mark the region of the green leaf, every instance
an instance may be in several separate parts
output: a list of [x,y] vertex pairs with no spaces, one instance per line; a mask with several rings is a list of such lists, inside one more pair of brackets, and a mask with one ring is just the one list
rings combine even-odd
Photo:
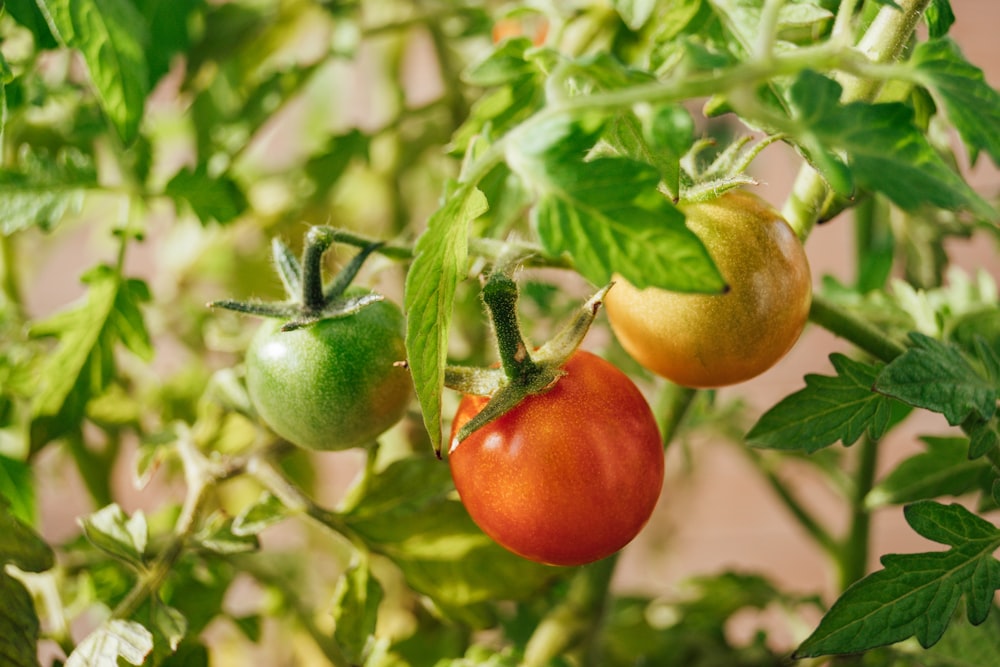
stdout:
[[90,157],[71,151],[64,151],[54,158],[44,153],[30,151],[22,156],[20,169],[0,169],[0,205],[5,212],[0,224],[0,233],[6,235],[35,226],[48,230],[54,228],[67,214],[80,211],[87,189],[97,185],[96,171]]
[[152,633],[139,623],[120,619],[111,619],[87,636],[76,648],[69,657],[64,667],[118,666],[120,658],[132,665],[142,665],[147,655],[153,650],[154,642]]
[[620,113],[612,121],[606,138],[622,156],[650,164],[659,172],[661,180],[668,193],[675,199],[680,195],[681,159],[689,149],[694,137],[694,124],[690,113],[681,105],[671,105],[659,108],[641,119],[634,113]]
[[958,496],[976,488],[983,488],[985,482],[992,478],[991,464],[984,460],[971,460],[968,454],[969,444],[967,438],[953,437],[921,437],[927,450],[902,461],[888,476],[875,486],[865,499],[865,505],[870,508],[893,504],[901,504],[948,495]]
[[383,596],[382,588],[378,581],[372,576],[366,559],[360,559],[349,568],[339,579],[334,593],[333,614],[335,621],[334,636],[349,661],[359,664],[363,662],[366,647],[375,632],[379,606]]
[[834,604],[811,635],[802,644],[794,654],[799,658],[840,653],[851,653],[897,642],[913,636],[926,648],[934,644],[940,639],[960,601],[964,595],[968,619],[975,625],[983,622],[992,607],[995,592],[1000,586],[1000,563],[992,555],[1000,545],[1000,530],[959,505],[944,505],[929,501],[921,501],[906,508],[905,515],[911,526],[923,536],[951,547],[948,551],[901,555],[889,554],[882,558],[883,569],[869,575],[851,586]]
[[962,355],[956,346],[943,343],[920,333],[910,333],[913,346],[880,371],[874,385],[876,391],[911,405],[943,414],[950,424],[959,425],[972,415],[988,421],[996,411],[998,396],[997,387],[979,374]]
[[748,443],[757,447],[792,450],[799,449],[811,453],[840,441],[849,446],[866,432],[874,439],[882,438],[890,422],[892,407],[889,399],[872,391],[872,385],[879,372],[879,367],[855,361],[843,355],[834,353],[829,357],[837,373],[836,377],[811,374],[805,376],[806,387],[785,398],[765,413],[746,435]]
[[146,52],[149,66],[150,83],[154,84],[169,71],[175,57],[185,52],[191,47],[192,42],[188,26],[196,12],[204,6],[206,0],[135,0],[135,4],[145,18],[146,24],[154,28],[150,33],[150,46]]
[[259,542],[255,534],[245,533],[237,533],[234,529],[234,520],[221,512],[215,512],[205,520],[203,525],[194,536],[194,541],[202,548],[217,554],[228,555],[251,552],[259,549]]
[[922,667],[978,667],[986,665],[1000,665],[1000,614],[993,613],[982,625],[972,626],[964,617],[963,610],[959,609],[946,632],[939,642],[922,653],[921,657]]
[[102,109],[126,144],[131,144],[137,135],[150,85],[146,52],[149,45],[149,26],[133,4],[126,0],[37,0],[52,31],[63,45],[81,52]]
[[990,420],[979,420],[975,419],[967,420],[962,424],[962,428],[969,437],[969,448],[968,457],[973,460],[984,456],[1000,445],[1000,420],[996,414]]
[[613,0],[612,4],[623,20],[632,30],[640,30],[649,20],[652,16],[657,4],[656,0]]
[[257,535],[265,529],[282,521],[289,516],[289,512],[279,500],[268,492],[264,492],[256,501],[238,514],[232,522],[232,533],[238,536]]
[[179,212],[185,203],[204,225],[210,222],[226,223],[231,222],[246,210],[248,204],[242,191],[236,181],[224,176],[210,177],[204,164],[199,164],[196,169],[185,167],[175,174],[165,187],[165,194],[175,201]]
[[31,596],[20,581],[10,576],[0,567],[0,608],[0,660],[0,664],[10,667],[38,667],[40,664],[37,658],[39,630],[39,622]]
[[10,563],[22,571],[33,572],[41,572],[52,568],[54,564],[54,554],[51,548],[40,536],[25,523],[18,519],[11,511],[9,503],[0,495],[0,576],[3,572],[3,565]]
[[[813,159],[822,158],[818,166],[829,179],[830,169],[839,174],[835,165],[839,160],[831,151],[839,149],[846,153],[854,180],[863,187],[883,193],[903,209],[914,210],[927,203],[948,210],[968,209],[986,217],[993,217],[994,211],[959,175],[945,163],[921,131],[913,124],[913,110],[901,103],[870,104],[858,102],[842,105],[830,102],[839,99],[842,88],[838,83],[814,72],[807,71],[802,73],[789,89],[789,103],[792,110],[793,127],[784,128],[792,135],[798,138],[803,149]],[[839,176],[830,183],[841,194],[847,194]]]
[[425,424],[435,451],[441,450],[441,396],[444,385],[444,370],[447,360],[449,331],[455,294],[459,282],[465,278],[467,267],[469,223],[487,210],[487,203],[481,192],[474,188],[461,186],[448,196],[443,205],[433,214],[415,247],[415,256],[406,277],[404,303],[407,319],[406,343],[407,359]]
[[950,39],[934,39],[917,44],[910,62],[916,69],[917,77],[929,90],[938,106],[943,109],[949,120],[959,133],[969,151],[970,162],[975,163],[980,150],[985,150],[995,165],[1000,166],[1000,93],[985,80],[982,70],[966,61],[957,44]]
[[3,4],[4,11],[11,15],[15,20],[30,31],[34,37],[37,49],[50,49],[56,47],[57,43],[37,3],[33,0],[6,0]]
[[446,463],[426,456],[410,457],[393,462],[383,471],[369,478],[362,489],[356,490],[350,506],[343,515],[349,526],[364,537],[372,550],[388,557],[399,567],[413,589],[428,596],[444,609],[458,612],[463,607],[493,600],[525,599],[536,593],[540,586],[558,573],[559,569],[537,564],[515,555],[495,543],[472,522],[460,501],[454,497],[449,468]]
[[81,519],[81,525],[88,540],[101,550],[137,568],[142,566],[148,539],[148,530],[145,517],[141,510],[128,517],[119,505],[113,503]]
[[58,313],[47,320],[35,324],[31,330],[32,336],[59,336],[60,343],[43,366],[39,385],[32,407],[31,442],[32,450],[36,451],[48,442],[77,428],[84,415],[87,402],[107,389],[115,375],[115,345],[120,342],[142,359],[147,360],[153,356],[153,349],[139,305],[151,297],[143,281],[122,278],[110,267],[98,266],[83,277],[88,289],[86,297],[76,307]]
[[34,525],[36,517],[36,511],[35,486],[31,466],[25,462],[0,455],[0,499],[6,498],[10,505],[10,514],[26,525]]
[[570,254],[577,270],[595,285],[606,285],[617,272],[639,288],[651,286],[689,292],[717,293],[724,289],[725,283],[699,239],[683,224],[683,216],[657,189],[661,174],[649,165],[625,158],[599,157],[586,162],[581,159],[591,147],[602,125],[587,127],[563,117],[558,117],[523,134],[521,143],[508,154],[508,162],[523,180],[536,190],[538,197],[532,216],[541,242],[550,254]]
[[932,0],[926,9],[924,17],[929,29],[929,36],[933,39],[944,37],[948,32],[955,21],[955,17],[949,0]]

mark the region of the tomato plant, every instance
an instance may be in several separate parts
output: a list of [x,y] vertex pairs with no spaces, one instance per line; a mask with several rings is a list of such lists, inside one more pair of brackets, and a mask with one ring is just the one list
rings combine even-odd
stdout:
[[405,357],[402,314],[397,305],[382,299],[344,317],[322,320],[310,327],[283,331],[279,320],[265,321],[254,337],[246,353],[246,379],[249,396],[260,416],[276,433],[298,445],[319,450],[337,450],[367,444],[400,420],[412,396],[412,387],[408,373],[398,365]]
[[448,460],[459,495],[475,522],[500,544],[526,558],[553,565],[577,565],[597,560],[618,551],[634,538],[648,520],[660,494],[664,476],[662,444],[652,412],[636,385],[612,364],[586,351],[577,351],[563,367],[565,373],[550,390],[529,397],[507,413],[458,442],[458,431],[487,404],[487,396],[463,397],[453,421]]
[[[0,663],[5,667],[279,664],[379,667],[555,667],[844,665],[882,667],[999,664],[1000,432],[1000,121],[998,3],[981,0],[379,0],[5,0],[0,6]],[[670,502],[654,502],[662,474]]]
[[728,285],[724,294],[692,294],[653,288],[640,290],[624,279],[609,292],[605,302],[611,326],[624,348],[643,366],[679,384],[694,387],[717,387],[741,382],[759,375],[780,360],[797,341],[807,321],[811,299],[811,278],[805,250],[784,218],[758,197],[750,193],[731,191],[716,199],[683,206],[687,226],[701,239]]

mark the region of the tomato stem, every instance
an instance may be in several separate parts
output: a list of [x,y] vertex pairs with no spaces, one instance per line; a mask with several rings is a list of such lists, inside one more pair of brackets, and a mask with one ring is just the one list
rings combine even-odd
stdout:
[[501,269],[491,274],[483,287],[482,298],[489,311],[494,327],[501,364],[508,381],[521,384],[538,371],[538,366],[534,363],[521,332],[517,314],[518,290],[517,283]]
[[302,262],[302,278],[301,282],[302,292],[302,306],[307,313],[320,313],[326,304],[324,293],[322,275],[322,257],[332,244],[334,239],[330,229],[326,227],[317,226],[310,229],[307,233]]

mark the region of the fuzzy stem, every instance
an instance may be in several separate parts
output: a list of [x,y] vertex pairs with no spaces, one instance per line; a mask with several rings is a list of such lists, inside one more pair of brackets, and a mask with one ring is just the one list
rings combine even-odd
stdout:
[[515,281],[501,271],[494,271],[487,280],[482,292],[482,297],[489,311],[493,322],[501,364],[507,379],[516,382],[521,382],[537,371],[538,367],[533,361],[521,333],[517,313],[518,289]]
[[867,321],[846,311],[819,295],[813,295],[809,319],[832,333],[849,341],[864,351],[882,361],[889,363],[906,350],[904,345],[890,338]]
[[321,311],[325,305],[325,301],[322,274],[322,257],[335,240],[331,230],[325,227],[312,227],[306,236],[302,262],[302,303],[306,312],[313,314]]

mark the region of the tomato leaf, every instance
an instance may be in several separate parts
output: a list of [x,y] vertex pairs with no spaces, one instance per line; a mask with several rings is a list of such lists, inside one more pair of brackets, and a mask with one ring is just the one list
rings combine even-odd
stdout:
[[880,371],[874,385],[876,391],[911,405],[943,414],[950,424],[957,425],[972,417],[988,420],[997,412],[998,388],[971,365],[956,346],[940,342],[923,334],[914,332],[910,334],[913,346]]
[[969,439],[958,437],[921,437],[925,451],[903,460],[880,482],[871,490],[865,500],[865,505],[870,508],[893,504],[901,504],[948,495],[959,496],[975,488],[988,488],[987,484],[992,478],[992,465],[987,461],[969,459]]
[[[838,160],[831,151],[839,149],[845,152],[854,180],[864,188],[881,192],[903,209],[914,210],[927,203],[949,210],[967,209],[991,219],[995,211],[958,174],[946,164],[926,138],[914,124],[912,109],[900,103],[871,104],[856,102],[845,105],[827,104],[823,100],[838,100],[842,89],[839,83],[807,70],[800,75],[787,92],[794,120],[794,128],[787,128],[792,135],[804,137],[802,147],[821,146],[823,155],[832,163]],[[821,154],[814,150],[812,157]]]
[[884,434],[891,420],[892,401],[872,391],[872,384],[878,374],[878,367],[853,360],[841,354],[831,354],[830,360],[838,374],[834,376],[811,374],[805,376],[806,388],[786,397],[764,414],[746,435],[747,442],[756,447],[791,450],[800,449],[811,453],[840,441],[846,446],[852,445],[866,430],[873,439],[878,439]]
[[54,564],[54,555],[47,543],[26,524],[13,514],[9,502],[0,495],[0,574],[4,573],[2,565],[9,563],[24,571],[33,572],[40,572],[50,569]]
[[0,204],[5,212],[0,224],[0,233],[8,234],[34,226],[47,230],[54,228],[67,213],[78,211],[82,205],[87,189],[97,185],[96,171],[90,157],[77,152],[65,151],[53,158],[45,154],[26,150],[22,155],[20,169],[5,169],[0,172]]
[[223,223],[233,222],[248,206],[245,196],[237,183],[227,176],[209,176],[205,165],[201,164],[195,169],[186,167],[177,172],[166,185],[164,193],[173,200],[179,212],[186,203],[203,224],[214,222]]
[[914,50],[911,63],[916,69],[917,76],[929,90],[938,104],[943,108],[949,120],[959,133],[968,149],[970,162],[974,164],[980,150],[985,150],[995,164],[1000,166],[1000,93],[986,82],[982,70],[965,60],[957,44],[949,39],[935,39],[919,43]]
[[362,664],[364,653],[370,639],[375,633],[379,606],[383,597],[382,587],[372,575],[367,560],[362,558],[348,568],[339,579],[334,593],[333,614],[335,622],[334,635],[345,655],[352,664]]
[[125,144],[131,144],[137,136],[150,86],[146,51],[149,45],[149,25],[133,4],[125,0],[37,0],[52,31],[63,45],[81,52],[100,105]]
[[920,654],[920,665],[914,667],[949,667],[991,665],[1000,665],[1000,614],[992,614],[980,626],[974,626],[967,621],[963,609],[959,608],[945,633],[939,642]]
[[992,555],[1000,545],[1000,530],[957,504],[945,505],[929,501],[922,501],[907,507],[904,512],[908,522],[921,536],[951,547],[948,551],[901,555],[891,554],[882,557],[883,569],[867,576],[854,584],[836,601],[815,630],[794,653],[799,658],[839,653],[851,653],[897,642],[915,636],[922,646],[929,647],[941,638],[960,600],[964,597],[969,621],[975,625],[983,623],[992,607],[995,592],[1000,586],[1000,563]]
[[924,17],[929,29],[929,36],[934,39],[944,37],[948,32],[955,21],[955,16],[949,0],[932,0],[925,12]]
[[607,284],[616,271],[639,288],[650,286],[681,291],[715,293],[724,290],[725,283],[699,239],[683,224],[683,216],[657,189],[661,173],[649,165],[626,158],[600,157],[587,161],[582,159],[603,127],[603,121],[587,127],[563,117],[557,117],[525,134],[508,158],[511,168],[537,191],[538,200],[531,213],[542,244],[552,255],[569,254],[579,272],[596,285]]
[[0,502],[6,501],[10,503],[10,513],[20,521],[27,525],[31,525],[35,523],[36,509],[35,488],[34,479],[30,465],[22,461],[5,456],[0,453]]
[[89,289],[83,301],[73,308],[61,312],[32,326],[32,336],[59,336],[59,344],[44,365],[39,386],[32,407],[31,442],[33,451],[76,428],[82,420],[87,401],[107,389],[115,373],[114,345],[121,343],[140,358],[146,360],[152,358],[153,350],[140,307],[150,296],[146,284],[138,280],[121,278],[111,267],[98,266],[83,277]]
[[40,667],[37,655],[40,626],[31,595],[20,581],[10,576],[0,566],[0,600],[4,600],[0,607],[0,634],[4,639],[0,644],[0,663],[10,667]]
[[110,619],[90,634],[79,644],[66,661],[65,667],[87,667],[95,665],[118,665],[121,659],[132,665],[142,665],[147,655],[152,652],[154,645],[153,634],[140,623],[119,619]]
[[523,599],[537,593],[539,587],[558,573],[559,569],[538,564],[515,555],[495,543],[474,524],[460,501],[455,498],[448,465],[426,456],[402,459],[391,463],[386,469],[368,477],[363,488],[351,495],[350,507],[342,514],[350,527],[364,538],[372,550],[388,557],[400,568],[412,588],[428,596],[444,609],[457,613],[464,607],[492,600]]
[[144,514],[138,510],[129,518],[118,504],[111,504],[82,519],[81,525],[88,540],[101,550],[137,568],[142,566],[148,539],[148,530]]
[[404,298],[404,306],[407,316],[406,344],[407,359],[425,424],[435,451],[440,452],[442,439],[441,430],[441,396],[444,385],[444,373],[447,360],[449,329],[457,286],[465,276],[467,269],[469,223],[487,210],[487,202],[481,192],[474,188],[460,187],[449,195],[441,208],[433,215],[415,247],[415,256],[406,278]]

